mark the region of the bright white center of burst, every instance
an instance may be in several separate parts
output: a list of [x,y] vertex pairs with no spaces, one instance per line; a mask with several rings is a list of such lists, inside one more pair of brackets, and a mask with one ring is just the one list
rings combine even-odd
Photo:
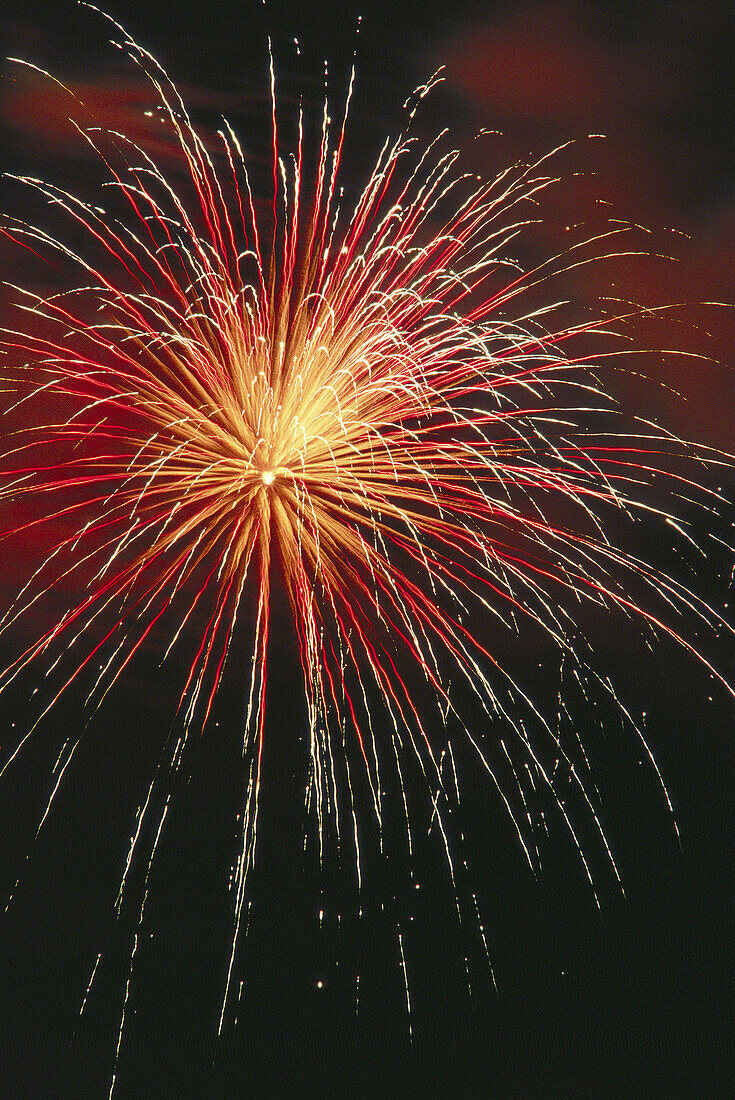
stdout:
[[261,475],[262,482],[267,486],[271,485],[274,481],[276,476],[274,472],[270,470],[264,470]]

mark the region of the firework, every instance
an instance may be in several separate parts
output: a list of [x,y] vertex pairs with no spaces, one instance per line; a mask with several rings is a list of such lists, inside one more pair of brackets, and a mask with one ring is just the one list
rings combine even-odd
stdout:
[[[115,42],[143,70],[155,90],[161,120],[187,174],[175,181],[140,144],[97,126],[77,126],[105,164],[112,193],[102,208],[39,178],[22,181],[66,217],[87,248],[70,247],[62,234],[6,217],[2,231],[19,245],[82,270],[80,285],[47,297],[14,287],[28,325],[2,329],[14,394],[6,413],[24,418],[8,445],[0,499],[5,509],[32,503],[43,513],[6,532],[18,536],[52,524],[58,535],[1,623],[3,631],[33,615],[55,589],[83,591],[2,674],[3,691],[33,662],[61,676],[43,715],[78,678],[88,677],[89,706],[97,707],[138,654],[165,635],[164,661],[177,647],[187,653],[185,674],[177,688],[180,726],[167,763],[178,769],[191,731],[206,729],[237,631],[251,631],[242,747],[245,775],[239,854],[234,874],[234,931],[222,1007],[224,1020],[256,846],[266,708],[272,588],[285,592],[298,645],[310,744],[306,799],[320,844],[335,837],[352,850],[358,883],[361,877],[359,791],[367,792],[378,828],[384,812],[386,770],[400,778],[410,759],[420,768],[454,876],[445,809],[459,797],[451,744],[465,737],[502,799],[532,868],[537,857],[529,798],[545,787],[593,882],[570,806],[568,788],[590,815],[614,871],[615,866],[588,788],[583,746],[568,743],[504,664],[494,637],[544,633],[574,669],[586,663],[579,638],[588,612],[632,616],[655,634],[667,634],[718,675],[678,626],[683,615],[714,631],[724,625],[715,611],[675,579],[621,548],[611,534],[613,518],[631,522],[654,511],[645,490],[654,472],[669,480],[672,496],[708,498],[691,461],[709,457],[640,419],[625,435],[614,427],[615,407],[597,376],[623,353],[603,343],[626,321],[621,315],[561,324],[563,301],[525,311],[521,303],[558,272],[600,257],[600,238],[582,241],[529,272],[507,257],[530,217],[529,206],[553,180],[547,158],[484,182],[463,174],[444,134],[425,148],[411,134],[413,116],[432,79],[408,101],[406,130],[382,147],[363,191],[348,202],[339,181],[352,83],[336,126],[325,103],[311,161],[301,112],[292,155],[282,154],[271,63],[272,184],[269,203],[261,203],[245,149],[226,122],[213,142],[198,134],[176,89],[156,60],[114,23]],[[153,805],[154,779],[142,801],[118,896],[119,905]],[[49,806],[77,747],[70,741],[61,751]],[[169,807],[167,798],[151,828],[153,858]],[[405,805],[405,845],[411,849],[413,822]],[[679,531],[674,507],[658,516]],[[567,795],[557,794],[556,769],[564,773]],[[5,766],[9,767],[33,733],[30,729]]]

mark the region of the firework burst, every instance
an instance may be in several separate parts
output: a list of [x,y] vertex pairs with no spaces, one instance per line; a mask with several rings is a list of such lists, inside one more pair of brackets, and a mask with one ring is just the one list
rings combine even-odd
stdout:
[[[716,506],[718,495],[701,488],[691,460],[712,458],[638,420],[633,433],[614,428],[615,408],[597,375],[624,353],[603,344],[626,320],[615,315],[562,324],[563,301],[524,312],[521,302],[559,271],[601,258],[598,236],[525,273],[507,254],[538,194],[552,182],[546,159],[484,182],[462,174],[443,134],[426,149],[411,134],[411,121],[432,80],[408,101],[406,130],[382,148],[363,191],[348,203],[339,181],[351,87],[336,127],[325,104],[310,169],[302,114],[291,156],[281,153],[272,63],[272,179],[270,203],[261,203],[240,141],[225,123],[215,143],[199,136],[177,91],[159,64],[115,23],[115,42],[151,80],[161,120],[187,172],[185,183],[175,183],[141,145],[97,126],[76,127],[104,161],[113,193],[105,210],[39,178],[22,181],[65,215],[90,248],[80,250],[32,223],[6,218],[1,230],[20,245],[82,270],[81,284],[48,297],[13,288],[29,325],[2,329],[13,394],[6,413],[24,418],[9,440],[0,498],[5,509],[32,503],[44,514],[5,531],[16,536],[52,525],[59,534],[1,623],[3,629],[32,616],[58,586],[84,591],[2,674],[4,691],[32,661],[63,671],[44,714],[79,676],[90,677],[89,703],[97,707],[139,652],[166,633],[165,653],[191,645],[178,695],[180,726],[168,762],[178,768],[191,730],[207,727],[235,633],[252,629],[242,744],[246,781],[234,891],[235,928],[222,1008],[224,1020],[257,837],[273,585],[285,591],[298,644],[310,744],[306,799],[319,841],[336,836],[352,852],[359,881],[361,828],[354,788],[368,792],[375,822],[382,821],[386,768],[400,778],[410,758],[422,772],[453,875],[453,849],[446,839],[446,808],[458,795],[451,743],[466,737],[508,811],[530,865],[538,860],[528,799],[545,787],[587,868],[568,791],[590,815],[613,870],[615,866],[588,788],[583,746],[565,741],[495,652],[493,636],[543,632],[576,669],[586,662],[578,641],[588,611],[626,614],[706,660],[682,635],[682,614],[715,631],[723,625],[715,611],[676,580],[620,547],[610,533],[615,516],[629,522],[655,511],[644,489],[657,471],[670,481],[671,500],[693,496]],[[142,803],[120,886],[119,904],[154,801],[152,783]],[[71,741],[61,751],[49,806],[76,749]],[[152,859],[168,808],[167,798],[150,830]],[[674,534],[681,528],[673,508],[658,514]],[[406,806],[405,836],[410,851],[412,822]],[[556,771],[563,772],[566,795],[557,794]]]

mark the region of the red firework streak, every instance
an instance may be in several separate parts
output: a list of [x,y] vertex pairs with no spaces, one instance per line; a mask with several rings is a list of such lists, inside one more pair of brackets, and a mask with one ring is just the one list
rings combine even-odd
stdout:
[[[383,146],[365,188],[347,210],[339,180],[352,82],[335,140],[325,101],[313,170],[306,184],[302,112],[293,157],[281,158],[272,63],[273,206],[259,213],[240,141],[224,123],[218,152],[197,133],[175,88],[157,62],[114,23],[116,43],[147,74],[188,178],[175,185],[146,150],[119,133],[77,126],[102,159],[122,213],[118,218],[52,184],[25,177],[23,182],[66,215],[90,246],[85,254],[33,224],[5,217],[2,231],[17,244],[83,270],[81,286],[46,297],[15,287],[34,331],[3,329],[3,346],[19,365],[7,369],[21,395],[6,404],[36,411],[10,439],[0,497],[5,508],[35,501],[44,514],[6,532],[18,536],[50,525],[60,533],[2,622],[5,630],[61,583],[86,589],[2,674],[2,690],[32,661],[55,664],[72,645],[82,650],[44,713],[84,670],[92,677],[91,702],[99,703],[161,622],[170,633],[167,653],[185,633],[199,630],[177,706],[184,719],[170,762],[177,767],[190,730],[207,724],[234,633],[248,603],[254,632],[243,742],[247,779],[235,889],[235,931],[222,1011],[224,1019],[256,838],[265,720],[271,580],[274,567],[288,596],[300,653],[312,751],[307,795],[319,827],[351,835],[360,878],[360,829],[352,790],[356,767],[363,770],[378,823],[383,812],[382,772],[408,751],[419,760],[441,830],[452,761],[447,729],[470,739],[503,799],[532,867],[535,853],[525,801],[529,785],[547,786],[584,862],[573,822],[521,714],[531,714],[586,805],[611,856],[575,757],[494,655],[488,622],[517,633],[540,629],[573,662],[584,608],[631,615],[695,653],[675,624],[681,612],[717,629],[720,616],[673,578],[613,544],[609,518],[650,515],[645,488],[656,471],[669,480],[673,496],[705,491],[684,463],[708,458],[639,419],[632,434],[610,432],[613,404],[591,370],[624,351],[588,351],[592,336],[609,337],[622,316],[557,326],[564,302],[552,302],[525,315],[517,303],[561,271],[600,259],[599,241],[628,231],[618,226],[525,272],[507,257],[535,197],[552,182],[544,159],[483,182],[461,173],[444,134],[422,148],[410,124],[433,79],[411,97],[405,132]],[[501,715],[518,758],[513,791],[497,777],[482,735],[463,718],[460,701],[470,695],[489,718]],[[141,808],[117,900],[121,901],[154,783]],[[376,704],[387,714],[390,734],[383,745],[370,718]],[[423,694],[408,686],[408,663],[427,684]],[[54,793],[76,747],[62,751]],[[668,511],[659,515],[675,533],[679,521]],[[157,845],[169,801],[154,831]],[[49,423],[49,406],[65,414]]]

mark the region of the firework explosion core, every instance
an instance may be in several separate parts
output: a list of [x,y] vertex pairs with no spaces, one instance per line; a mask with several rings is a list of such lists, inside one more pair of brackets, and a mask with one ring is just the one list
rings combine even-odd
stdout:
[[[272,191],[269,205],[260,203],[240,141],[225,123],[216,146],[196,132],[178,93],[156,61],[115,24],[116,43],[146,73],[157,94],[159,116],[189,173],[185,187],[176,185],[150,154],[120,133],[77,126],[108,167],[116,215],[40,179],[22,179],[89,239],[86,253],[35,225],[5,217],[2,231],[20,245],[83,270],[80,286],[46,297],[14,287],[29,327],[3,330],[10,417],[35,413],[10,436],[0,497],[5,508],[36,501],[43,515],[5,533],[17,535],[50,523],[60,532],[2,622],[3,630],[30,615],[61,585],[85,590],[3,673],[2,691],[33,661],[54,672],[66,651],[79,652],[42,713],[84,672],[92,678],[88,701],[96,708],[138,652],[166,631],[165,652],[193,643],[179,695],[180,726],[168,762],[178,769],[191,730],[206,728],[236,630],[253,629],[243,735],[245,786],[240,851],[234,875],[235,930],[222,1011],[224,1015],[256,844],[273,585],[285,590],[298,643],[311,749],[305,799],[321,845],[325,832],[350,850],[361,879],[359,788],[381,826],[386,768],[399,776],[417,761],[454,875],[452,848],[446,837],[447,806],[459,798],[451,742],[466,737],[506,807],[532,868],[537,855],[528,800],[544,788],[588,868],[569,805],[576,797],[615,869],[588,785],[584,750],[538,709],[493,651],[493,632],[544,632],[573,669],[585,668],[580,630],[589,611],[622,614],[694,651],[676,625],[682,613],[713,629],[723,626],[715,612],[673,578],[618,547],[609,530],[652,513],[645,488],[659,472],[676,494],[715,501],[689,467],[708,456],[638,420],[633,431],[611,428],[618,413],[597,376],[624,353],[604,344],[626,319],[618,315],[559,325],[566,304],[556,301],[525,314],[517,305],[562,270],[600,258],[600,239],[583,241],[527,273],[507,255],[537,197],[552,181],[544,160],[483,182],[461,173],[443,134],[426,149],[411,134],[411,121],[432,80],[409,100],[404,134],[383,146],[364,191],[348,204],[339,181],[351,89],[336,129],[325,102],[313,170],[309,171],[301,113],[293,155],[282,157],[272,75]],[[117,900],[119,904],[153,802],[154,779],[141,805]],[[75,751],[71,741],[61,751],[49,806]],[[167,799],[152,827],[152,859],[166,815]],[[675,535],[680,526],[673,509],[658,515]],[[405,838],[410,852],[414,825],[406,805]],[[613,245],[626,226],[603,235]]]

